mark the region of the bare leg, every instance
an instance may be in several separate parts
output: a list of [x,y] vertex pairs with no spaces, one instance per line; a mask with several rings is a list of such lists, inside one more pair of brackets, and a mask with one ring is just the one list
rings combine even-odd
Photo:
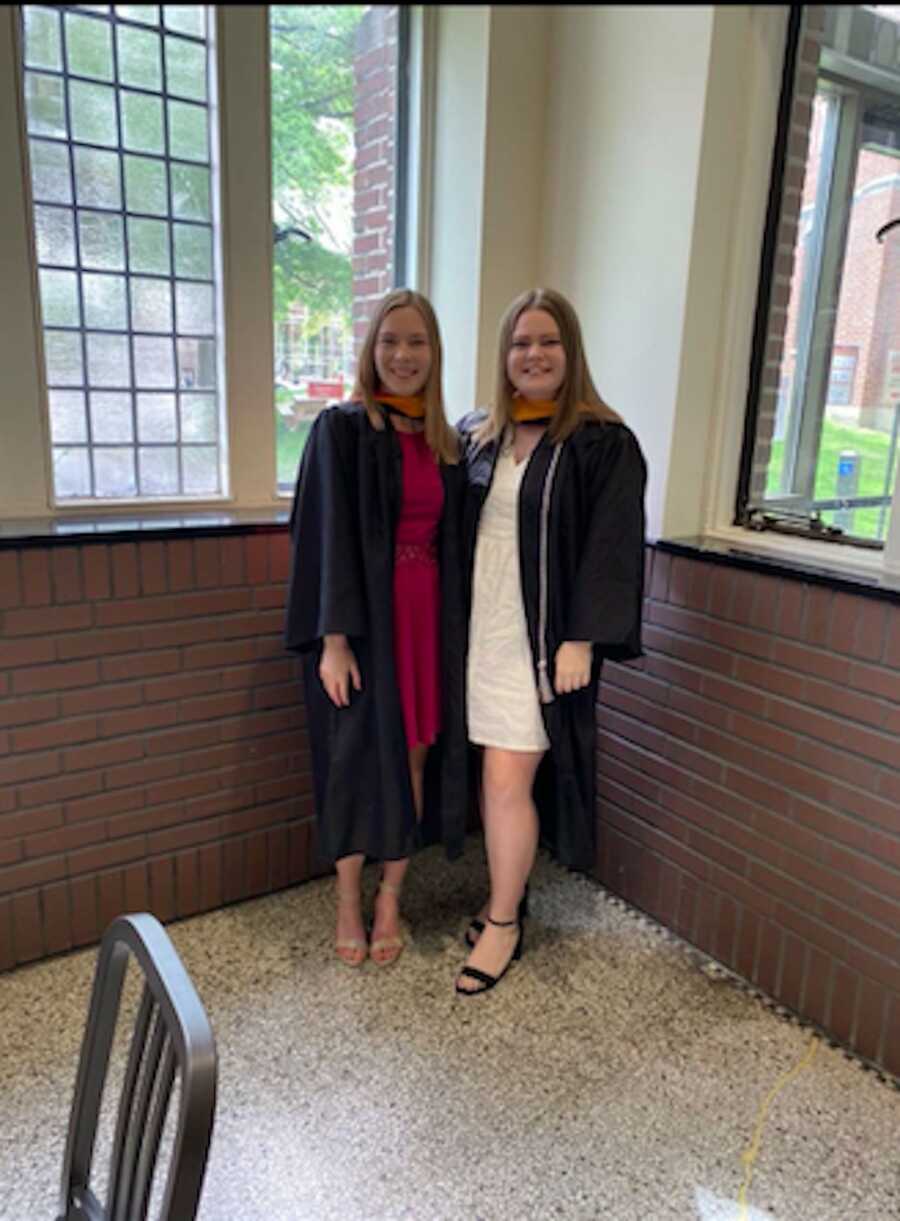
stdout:
[[[483,816],[491,889],[487,913],[496,921],[515,921],[519,903],[534,862],[538,839],[538,816],[532,797],[532,786],[543,752],[510,751],[487,746],[484,755],[483,791]],[[492,975],[498,975],[508,963],[518,932],[516,925],[501,929],[488,922],[466,964]],[[463,977],[459,986],[476,992],[481,987],[477,982]]]
[[360,896],[360,886],[364,855],[354,854],[341,858],[336,862],[337,882],[337,917],[336,940],[340,942],[359,942],[359,946],[343,945],[337,947],[336,952],[348,965],[357,965],[363,961],[366,955],[365,946],[366,935],[361,913]]
[[414,804],[417,821],[421,822],[424,804],[424,780],[427,757],[429,749],[428,745],[418,745],[409,750],[409,758],[410,776],[413,793]]
[[[399,896],[409,863],[408,857],[404,859],[384,862],[382,879],[386,886],[379,888],[375,900],[375,914],[372,932],[372,941],[397,939],[400,935],[399,916]],[[423,808],[424,776],[428,747],[420,744],[409,751],[410,777],[417,821],[421,821]],[[398,956],[400,950],[395,946],[374,949],[372,956],[375,961],[385,964]]]

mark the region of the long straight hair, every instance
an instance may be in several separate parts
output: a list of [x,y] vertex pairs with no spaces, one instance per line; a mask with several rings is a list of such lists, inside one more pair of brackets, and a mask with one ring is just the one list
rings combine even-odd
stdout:
[[437,320],[431,303],[420,293],[407,289],[397,289],[386,294],[378,304],[371,318],[358,358],[356,375],[352,397],[365,405],[370,420],[376,428],[384,428],[381,411],[377,406],[380,384],[375,364],[375,349],[380,327],[389,314],[398,308],[413,307],[421,316],[431,349],[431,366],[422,393],[424,401],[424,433],[426,441],[436,460],[451,464],[458,463],[459,447],[455,433],[446,420],[442,390],[442,348]]
[[605,422],[622,422],[620,416],[606,403],[595,386],[585,355],[580,323],[572,305],[561,293],[549,288],[536,288],[524,292],[512,302],[501,320],[498,337],[498,351],[495,395],[487,419],[477,431],[477,439],[483,443],[500,437],[511,419],[515,400],[515,390],[508,377],[507,364],[516,325],[521,315],[528,310],[542,310],[549,314],[557,323],[566,360],[565,376],[556,397],[556,409],[547,430],[549,438],[555,442],[564,440],[574,432],[584,419],[593,419]]

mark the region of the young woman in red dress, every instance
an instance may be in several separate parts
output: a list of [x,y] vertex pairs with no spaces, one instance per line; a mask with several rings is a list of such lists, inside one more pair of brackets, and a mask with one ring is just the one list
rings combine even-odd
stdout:
[[[337,875],[337,956],[349,966],[360,966],[368,954],[379,966],[394,962],[403,950],[398,903],[411,852],[422,843],[441,839],[452,857],[462,851],[466,805],[462,596],[458,544],[462,491],[456,436],[445,420],[441,388],[441,344],[432,306],[418,293],[398,289],[379,302],[361,350],[352,401],[326,410],[317,418],[300,467],[291,526],[295,550],[287,617],[287,647],[304,654],[309,729],[313,751],[319,851],[335,863]],[[383,862],[369,942],[361,906],[361,876],[366,858]]]

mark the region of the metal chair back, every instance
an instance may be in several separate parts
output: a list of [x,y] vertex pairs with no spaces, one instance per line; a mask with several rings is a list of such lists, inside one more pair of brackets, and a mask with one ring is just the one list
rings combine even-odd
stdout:
[[[118,917],[107,929],[101,942],[77,1075],[63,1167],[59,1221],[145,1221],[164,1127],[177,1074],[179,1087],[177,1119],[159,1221],[193,1221],[202,1188],[213,1125],[216,1095],[217,1057],[211,1026],[199,997],[167,933],[153,915],[144,913]],[[106,1202],[101,1202],[91,1188],[90,1180],[102,1100],[119,1013],[124,979],[129,960],[135,960],[143,974],[144,986],[131,1037],[117,1113]]]

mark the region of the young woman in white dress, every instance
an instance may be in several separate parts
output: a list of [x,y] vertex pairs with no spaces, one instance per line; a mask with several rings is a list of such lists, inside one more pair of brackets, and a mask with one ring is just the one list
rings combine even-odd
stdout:
[[[645,462],[635,437],[597,393],[586,362],[577,315],[564,297],[552,290],[532,290],[513,301],[500,326],[497,391],[491,413],[475,412],[460,423],[467,474],[467,533],[472,565],[467,673],[467,712],[469,741],[483,748],[482,809],[491,896],[466,933],[472,953],[456,981],[456,992],[471,996],[491,989],[521,953],[527,884],[541,834],[559,860],[572,868],[589,869],[594,863],[594,712],[596,688],[603,657],[625,659],[639,655],[643,571]],[[535,803],[533,790],[544,757],[541,774],[542,810]]]

